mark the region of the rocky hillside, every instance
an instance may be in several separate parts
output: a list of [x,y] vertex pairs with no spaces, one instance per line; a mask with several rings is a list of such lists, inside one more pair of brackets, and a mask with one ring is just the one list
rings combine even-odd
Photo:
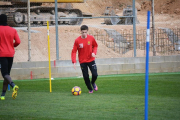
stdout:
[[[80,9],[84,12],[88,13],[97,14],[103,14],[106,7],[111,6],[112,6],[117,10],[121,10],[127,6],[128,5],[132,5],[132,0],[83,0],[85,1],[85,5],[84,3],[72,3],[73,5],[73,7]],[[154,0],[155,8],[155,12],[161,14],[176,14],[180,15],[180,7],[179,9],[180,4],[180,0]],[[144,11],[151,10],[151,0],[135,0],[136,2],[136,7],[138,11]],[[0,1],[0,5],[5,5],[10,4],[10,2],[6,2]],[[51,4],[45,4],[48,6],[53,6],[53,3],[49,3]],[[63,4],[58,5],[61,7],[62,5]],[[72,6],[70,5],[68,4],[68,6]],[[63,5],[64,7],[64,4]]]
[[[115,11],[122,10],[128,5],[132,5],[132,0],[86,0],[86,1],[85,5],[81,3],[81,4],[72,3],[74,7],[82,10],[83,12],[95,14],[103,14],[106,7],[111,6],[113,6],[114,10],[115,9],[117,10]],[[180,7],[179,9],[180,4],[180,0],[154,0],[155,13],[162,14],[176,14],[180,15]],[[146,10],[151,10],[151,0],[136,0],[136,7],[139,12],[148,11]]]

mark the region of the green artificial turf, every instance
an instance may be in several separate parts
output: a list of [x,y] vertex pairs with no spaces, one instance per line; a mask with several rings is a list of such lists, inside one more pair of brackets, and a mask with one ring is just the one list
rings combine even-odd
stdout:
[[[49,79],[24,80],[14,80],[15,84],[19,85],[19,89],[17,98],[14,101],[11,96],[13,90],[7,91],[5,100],[0,102],[0,120],[143,120],[144,118],[145,84],[145,74],[130,74],[128,75],[119,75],[99,76],[96,83],[99,89],[98,91],[93,91],[95,93],[89,94],[84,82],[83,78],[55,78],[55,80],[52,80],[52,91],[50,94],[49,83]],[[148,116],[149,120],[176,120],[180,118],[180,73],[165,73],[161,74],[150,74],[149,77]],[[72,96],[71,89],[75,86],[79,86],[82,90],[82,94],[79,96]],[[0,90],[2,90],[2,81],[0,81]]]

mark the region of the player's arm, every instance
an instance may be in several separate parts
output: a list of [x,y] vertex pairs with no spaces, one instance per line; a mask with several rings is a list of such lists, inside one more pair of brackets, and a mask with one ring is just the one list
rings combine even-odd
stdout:
[[15,39],[14,46],[15,47],[17,47],[21,42],[18,34],[16,30],[15,29],[14,41]]
[[95,39],[93,38],[92,46],[93,48],[92,57],[95,57],[96,53],[97,53],[97,49],[98,45]]
[[71,58],[73,65],[74,63],[74,68],[76,69],[75,65],[76,63],[76,56],[77,48],[77,44],[75,40],[71,54]]

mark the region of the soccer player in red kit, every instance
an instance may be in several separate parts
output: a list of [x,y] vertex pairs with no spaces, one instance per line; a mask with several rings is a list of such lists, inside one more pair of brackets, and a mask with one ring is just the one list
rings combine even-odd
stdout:
[[[82,25],[80,29],[81,29],[81,36],[80,36],[75,40],[71,55],[72,62],[74,65],[75,70],[76,68],[76,53],[78,50],[78,56],[80,65],[83,75],[84,80],[86,85],[89,90],[89,93],[93,93],[93,89],[97,92],[98,88],[96,84],[95,85],[95,80],[96,82],[98,76],[97,71],[97,69],[95,61],[95,56],[97,52],[97,49],[98,45],[96,41],[93,36],[87,34],[88,30],[88,26],[84,25]],[[92,80],[90,81],[88,70],[88,66],[92,74]],[[93,88],[92,90],[92,86]]]
[[0,17],[0,57],[1,69],[1,73],[4,79],[3,84],[2,94],[1,95],[0,100],[5,100],[5,94],[9,83],[13,89],[12,98],[15,99],[17,95],[17,92],[19,88],[17,85],[15,85],[10,76],[10,73],[13,62],[13,58],[15,53],[14,47],[17,47],[20,43],[21,42],[18,35],[16,30],[13,28],[7,25],[7,16],[3,14],[1,14]]

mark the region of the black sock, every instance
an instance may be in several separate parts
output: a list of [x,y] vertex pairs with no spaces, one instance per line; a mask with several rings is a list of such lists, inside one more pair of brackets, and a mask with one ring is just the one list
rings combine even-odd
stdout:
[[16,85],[12,82],[11,81],[10,85],[12,88]]
[[5,96],[6,92],[6,90],[3,90],[1,96]]

